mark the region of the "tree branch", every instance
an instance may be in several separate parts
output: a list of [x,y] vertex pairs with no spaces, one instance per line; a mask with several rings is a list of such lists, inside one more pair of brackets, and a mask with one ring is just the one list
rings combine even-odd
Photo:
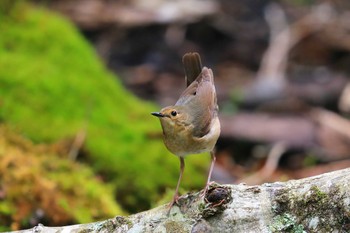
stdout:
[[226,185],[212,184],[204,199],[200,193],[192,193],[182,196],[177,206],[173,207],[167,217],[167,205],[126,217],[119,216],[101,222],[61,227],[47,227],[40,225],[32,229],[20,231],[22,233],[37,232],[56,232],[60,231],[69,232],[183,232],[304,232],[350,232],[350,168],[299,180],[266,184],[258,186],[248,186],[244,184],[234,185]]

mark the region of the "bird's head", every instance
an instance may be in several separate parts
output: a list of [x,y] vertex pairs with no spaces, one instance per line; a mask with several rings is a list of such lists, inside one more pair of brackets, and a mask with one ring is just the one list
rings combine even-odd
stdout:
[[159,118],[163,129],[163,131],[170,130],[174,131],[174,127],[179,127],[184,126],[189,124],[191,122],[187,122],[189,118],[187,113],[184,107],[182,106],[169,106],[164,108],[159,112],[152,112],[151,114]]

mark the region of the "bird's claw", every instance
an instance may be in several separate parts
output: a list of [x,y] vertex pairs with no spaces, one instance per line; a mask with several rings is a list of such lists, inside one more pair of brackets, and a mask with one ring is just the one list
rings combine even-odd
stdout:
[[205,196],[208,192],[209,189],[212,184],[216,184],[215,183],[214,181],[210,181],[210,182],[206,184],[205,188],[200,192],[200,194],[202,197],[206,197]]
[[179,205],[178,201],[180,198],[181,197],[177,195],[175,196],[174,196],[172,201],[169,203],[168,208],[167,215],[169,215],[170,211],[175,204],[178,205]]

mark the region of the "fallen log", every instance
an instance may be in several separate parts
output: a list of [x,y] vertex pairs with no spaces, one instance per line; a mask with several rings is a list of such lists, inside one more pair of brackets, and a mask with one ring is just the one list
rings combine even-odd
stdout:
[[59,227],[48,227],[41,225],[29,230],[17,231],[22,233],[37,232],[110,232],[194,232],[263,232],[350,232],[350,168],[345,169],[299,180],[292,180],[284,182],[269,183],[257,186],[248,186],[244,184],[234,185],[220,185],[215,183],[211,184],[209,191],[204,197],[200,193],[188,193],[180,198],[178,204],[173,207],[169,213],[166,205],[161,206],[154,209],[129,216],[119,216],[101,222]]

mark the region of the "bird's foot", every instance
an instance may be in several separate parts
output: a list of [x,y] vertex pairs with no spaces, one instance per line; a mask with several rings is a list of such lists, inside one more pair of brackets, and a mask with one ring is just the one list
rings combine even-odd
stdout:
[[205,187],[200,193],[201,196],[204,197],[206,196],[204,195],[206,195],[208,191],[210,186],[216,183],[213,181],[211,181],[207,183]]
[[172,198],[174,199],[169,203],[167,213],[167,215],[169,215],[172,208],[175,204],[177,205],[179,204],[178,201],[180,198],[180,196],[176,195]]

